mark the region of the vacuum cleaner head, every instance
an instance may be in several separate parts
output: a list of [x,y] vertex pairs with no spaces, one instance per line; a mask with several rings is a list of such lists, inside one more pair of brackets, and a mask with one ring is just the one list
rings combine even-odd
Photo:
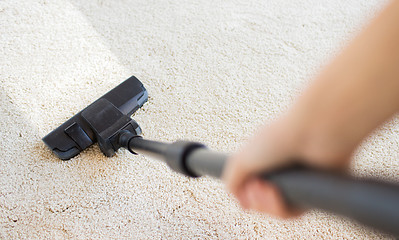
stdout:
[[82,151],[96,142],[98,142],[101,150],[108,157],[112,156],[120,147],[116,136],[123,130],[127,130],[137,135],[141,134],[141,130],[139,126],[130,116],[142,106],[148,100],[148,94],[142,83],[136,77],[132,76],[78,113],[42,139],[47,146],[61,159],[67,160],[77,155]]

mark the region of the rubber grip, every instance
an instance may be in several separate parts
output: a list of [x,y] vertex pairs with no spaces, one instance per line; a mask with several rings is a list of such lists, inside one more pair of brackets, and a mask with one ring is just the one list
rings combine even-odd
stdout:
[[[299,208],[316,208],[353,218],[362,223],[399,236],[399,186],[374,180],[357,178],[312,170],[311,169],[288,169],[272,173],[262,174],[260,177],[276,185],[287,203],[292,206]],[[207,175],[220,178],[227,158],[227,155],[203,149],[198,149],[190,154],[186,159],[186,165],[190,170],[198,175]]]

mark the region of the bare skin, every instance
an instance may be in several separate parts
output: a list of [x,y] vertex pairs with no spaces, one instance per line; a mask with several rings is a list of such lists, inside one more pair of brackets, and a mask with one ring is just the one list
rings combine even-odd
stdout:
[[284,218],[293,217],[302,213],[298,210],[289,208],[284,202],[277,187],[270,183],[261,181],[256,177],[258,173],[270,171],[292,164],[292,159],[300,159],[302,164],[324,169],[339,170],[345,171],[348,167],[353,153],[356,148],[374,129],[399,111],[399,1],[393,1],[343,50],[341,54],[325,68],[286,114],[276,121],[263,128],[238,152],[231,156],[222,176],[228,189],[236,196],[243,208],[255,210]]

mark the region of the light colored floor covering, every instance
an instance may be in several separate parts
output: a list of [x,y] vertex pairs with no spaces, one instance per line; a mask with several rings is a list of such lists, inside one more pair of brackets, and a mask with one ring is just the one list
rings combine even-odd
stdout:
[[[308,84],[315,73],[386,4],[380,1],[324,1],[312,0],[290,1],[223,1],[108,1],[60,0],[22,1],[0,0],[0,239],[291,239],[377,239],[390,237],[342,218],[314,210],[298,220],[284,221],[254,213],[248,213],[241,210],[234,199],[227,194],[222,183],[208,178],[192,180],[172,172],[163,164],[149,157],[134,156],[122,150],[113,158],[105,158],[97,147],[92,147],[74,159],[64,162],[57,159],[40,141],[43,136],[100,96],[130,76],[135,75],[144,83],[150,94],[149,102],[134,116],[142,127],[146,138],[167,141],[185,139],[201,141],[217,151],[233,152],[262,124],[274,119],[285,110]],[[395,180],[399,169],[399,119],[395,118],[376,131],[361,147],[355,157],[353,168],[356,175],[368,175]]]

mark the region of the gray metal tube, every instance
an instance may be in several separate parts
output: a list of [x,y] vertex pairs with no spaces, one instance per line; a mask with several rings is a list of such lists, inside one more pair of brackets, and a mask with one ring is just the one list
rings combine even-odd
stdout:
[[[370,226],[386,231],[399,236],[399,186],[375,181],[361,179],[357,179],[345,176],[341,176],[305,169],[288,169],[282,171],[261,175],[262,178],[271,182],[277,186],[287,203],[295,207],[304,208],[316,208],[326,210],[338,214],[350,217]],[[194,151],[187,157],[186,162],[187,167],[193,172],[199,175],[209,175],[218,178],[221,176],[227,157],[227,155],[210,151],[205,149],[199,149]]]
[[205,149],[197,149],[190,154],[186,159],[186,165],[189,170],[200,176],[205,175],[211,176],[217,178],[221,177],[224,166],[227,156],[226,154],[216,152]]
[[133,137],[129,142],[128,149],[138,154],[146,154],[159,158],[163,159],[167,148],[170,144],[159,142],[158,141],[146,140],[141,137]]

